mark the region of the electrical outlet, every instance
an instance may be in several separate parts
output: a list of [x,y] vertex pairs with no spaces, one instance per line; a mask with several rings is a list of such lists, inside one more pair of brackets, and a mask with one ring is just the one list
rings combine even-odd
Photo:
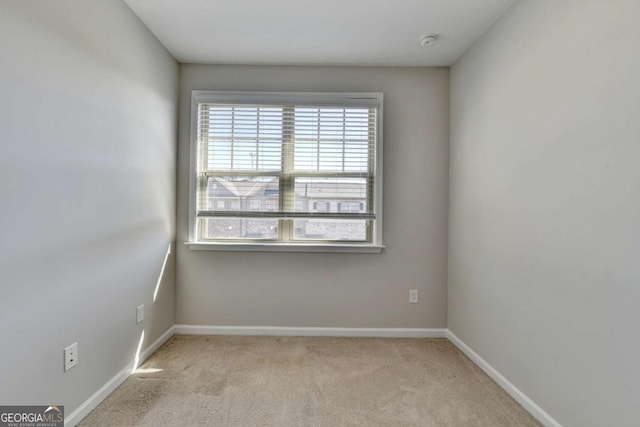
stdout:
[[144,304],[142,304],[138,306],[136,310],[136,322],[137,324],[141,323],[144,319]]
[[410,290],[409,291],[409,302],[412,303],[418,303],[418,290],[416,289],[412,289]]
[[64,349],[64,368],[65,372],[77,365],[78,361],[78,343],[74,343]]

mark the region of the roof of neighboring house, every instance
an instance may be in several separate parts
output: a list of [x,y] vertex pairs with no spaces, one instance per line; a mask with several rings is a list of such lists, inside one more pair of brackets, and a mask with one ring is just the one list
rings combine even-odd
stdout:
[[220,194],[219,189],[221,187],[229,192],[233,196],[246,198],[247,197],[263,194],[265,189],[272,187],[277,183],[276,178],[272,178],[267,181],[238,181],[240,180],[232,181],[226,180],[222,178],[214,178],[215,182],[221,185],[216,189],[214,189],[214,195],[220,196],[226,194]]

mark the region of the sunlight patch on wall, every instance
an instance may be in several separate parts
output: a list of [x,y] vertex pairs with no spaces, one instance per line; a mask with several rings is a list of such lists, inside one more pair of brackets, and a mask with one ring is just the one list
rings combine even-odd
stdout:
[[168,258],[171,252],[171,244],[169,244],[163,263],[158,280],[154,291],[153,298],[153,302],[155,302],[156,301],[159,290],[162,280],[165,271]]

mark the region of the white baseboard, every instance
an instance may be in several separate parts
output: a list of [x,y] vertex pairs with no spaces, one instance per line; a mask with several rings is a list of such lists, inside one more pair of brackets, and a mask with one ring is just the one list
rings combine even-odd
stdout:
[[[531,399],[508,380],[452,332],[445,328],[332,328],[310,327],[273,327],[251,326],[217,326],[195,325],[174,325],[155,341],[141,352],[139,364],[143,362],[175,334],[202,335],[234,335],[257,336],[324,336],[347,337],[380,337],[403,338],[447,338],[461,351],[542,424],[548,427],[563,427]],[[133,361],[112,378],[74,411],[65,418],[65,425],[74,426],[93,410],[111,393],[128,378],[134,368]]]
[[440,328],[433,329],[425,328],[343,328],[321,327],[274,327],[252,326],[216,326],[194,325],[174,325],[174,334],[197,335],[234,335],[257,336],[324,336],[347,337],[389,337],[398,338],[402,337],[411,338],[446,338],[446,328]]
[[[65,426],[75,426],[94,409],[119,386],[130,376],[134,368],[134,360],[113,377],[75,410],[65,418]],[[155,341],[140,353],[139,362],[141,364],[170,338],[174,335],[174,325]]]
[[131,362],[123,369],[113,377],[74,411],[72,413],[65,417],[65,426],[75,426],[121,384],[127,379],[131,372],[133,367],[133,362]]
[[545,426],[550,427],[562,427],[561,424],[554,419],[531,399],[508,380],[486,361],[451,331],[447,329],[447,338],[461,351],[491,378],[526,410]]
[[151,344],[142,351],[140,355],[140,359],[139,363],[141,364],[145,361],[175,334],[175,325],[171,327],[157,339]]

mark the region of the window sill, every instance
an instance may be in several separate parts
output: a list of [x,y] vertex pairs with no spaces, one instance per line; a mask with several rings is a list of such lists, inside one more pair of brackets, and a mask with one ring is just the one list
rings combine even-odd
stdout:
[[192,250],[221,251],[264,252],[286,252],[309,253],[380,253],[385,247],[384,245],[372,244],[306,244],[298,243],[294,244],[272,243],[230,243],[208,242],[184,242]]

